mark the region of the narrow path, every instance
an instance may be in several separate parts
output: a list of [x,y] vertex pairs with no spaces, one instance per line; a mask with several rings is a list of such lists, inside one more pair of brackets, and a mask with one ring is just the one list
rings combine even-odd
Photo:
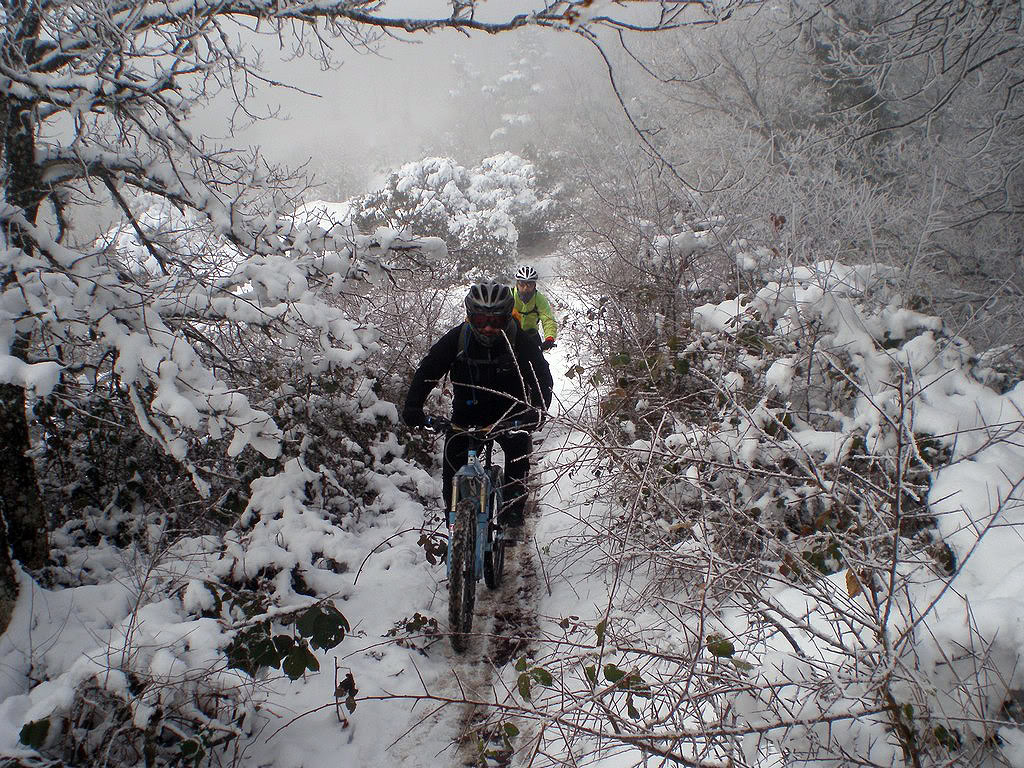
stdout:
[[[536,499],[531,499],[521,541],[506,551],[503,585],[491,592],[481,580],[477,586],[472,639],[465,653],[457,654],[451,648],[446,634],[424,645],[422,665],[411,661],[420,684],[414,687],[428,698],[411,704],[403,724],[394,730],[393,743],[384,745],[390,761],[405,768],[458,768],[511,765],[513,753],[503,735],[504,720],[490,704],[514,701],[518,694],[506,684],[518,659],[531,653],[539,635],[538,616],[539,589],[535,531],[538,523]],[[429,613],[447,616],[447,580],[439,579]],[[398,679],[408,680],[409,668]],[[441,621],[443,633],[447,631],[446,622]]]
[[[537,616],[537,563],[532,544],[536,520],[536,502],[532,498],[528,508],[523,540],[507,551],[503,584],[493,592],[482,586],[477,593],[475,629],[478,633],[464,656],[468,665],[475,665],[480,675],[476,688],[480,693],[478,700],[504,701],[510,693],[500,685],[501,670],[528,653],[531,645],[539,635]],[[459,720],[459,749],[453,765],[462,768],[482,766],[509,766],[513,753],[503,736],[503,732],[489,707],[467,704],[462,709]]]
[[[424,714],[408,720],[409,731],[387,753],[393,764],[409,768],[507,768],[531,763],[529,754],[538,739],[535,724],[501,716],[500,704],[522,704],[516,685],[515,665],[523,656],[531,660],[543,652],[541,608],[550,601],[549,586],[540,560],[551,555],[541,553],[555,537],[563,537],[571,500],[576,496],[575,482],[562,466],[563,452],[575,460],[575,448],[567,426],[554,419],[568,417],[582,406],[582,395],[575,391],[579,383],[565,376],[571,345],[559,345],[548,356],[555,378],[556,400],[543,445],[537,448],[531,478],[539,486],[528,507],[522,541],[507,552],[504,584],[492,593],[481,581],[477,589],[473,640],[464,655],[454,654],[445,636],[430,647],[429,656],[441,661],[449,673],[420,679],[431,695],[454,701],[464,699],[500,705],[452,704],[438,708],[437,704],[420,704]],[[429,611],[434,615],[447,616],[447,581],[439,580]],[[519,736],[506,738],[505,725],[515,725]],[[554,263],[541,265],[542,274],[551,275]]]

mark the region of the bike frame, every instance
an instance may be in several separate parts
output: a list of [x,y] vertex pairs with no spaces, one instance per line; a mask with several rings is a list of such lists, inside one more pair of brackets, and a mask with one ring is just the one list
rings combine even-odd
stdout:
[[[477,521],[474,553],[474,578],[478,581],[482,578],[484,570],[484,555],[493,550],[492,544],[487,541],[487,530],[496,506],[500,505],[502,492],[500,488],[494,488],[490,472],[493,441],[470,434],[475,444],[467,451],[467,462],[453,476],[452,501],[448,514],[449,532],[454,530],[456,511],[463,488],[475,488]],[[447,558],[447,574],[451,574],[452,545],[449,538]],[[481,448],[485,455],[482,463],[480,457]]]

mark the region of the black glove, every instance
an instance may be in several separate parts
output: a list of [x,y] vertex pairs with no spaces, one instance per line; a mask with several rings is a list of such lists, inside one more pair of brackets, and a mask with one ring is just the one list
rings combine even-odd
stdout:
[[553,337],[548,337],[542,342],[541,346],[542,350],[549,350],[555,345],[555,341]]
[[401,415],[402,421],[410,427],[423,427],[426,423],[426,417],[422,408],[404,408]]

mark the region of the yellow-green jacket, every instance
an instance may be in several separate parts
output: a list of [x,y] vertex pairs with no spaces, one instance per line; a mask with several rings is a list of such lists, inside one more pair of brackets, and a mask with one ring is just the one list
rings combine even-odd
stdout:
[[529,302],[524,302],[520,297],[517,289],[513,289],[515,300],[515,309],[520,314],[522,328],[527,331],[537,329],[543,339],[556,339],[557,325],[549,301],[539,291],[535,291]]

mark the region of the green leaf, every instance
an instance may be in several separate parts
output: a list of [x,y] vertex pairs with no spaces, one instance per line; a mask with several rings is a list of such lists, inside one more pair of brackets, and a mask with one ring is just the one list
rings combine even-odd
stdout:
[[[264,622],[238,632],[234,637],[226,650],[229,667],[240,669],[253,676],[263,667],[278,668],[281,656],[270,637],[270,622]],[[245,614],[251,616],[253,612],[251,606],[247,603],[235,604],[240,606]]]
[[707,650],[714,656],[719,658],[730,657],[734,654],[735,648],[733,643],[720,635],[713,634],[707,636]]
[[198,764],[205,756],[206,752],[201,742],[197,739],[192,738],[182,741],[179,746],[181,756],[184,761]]
[[950,751],[954,751],[960,748],[961,744],[961,740],[958,732],[954,730],[953,732],[948,731],[944,726],[940,724],[933,730],[938,743]]
[[531,670],[531,675],[535,681],[541,685],[548,687],[553,686],[553,675],[545,669],[541,667],[536,667]]
[[503,727],[506,738],[511,739],[518,735],[519,735],[520,731],[514,724],[510,723],[505,723]]
[[277,646],[269,636],[257,641],[251,646],[250,653],[251,659],[257,670],[265,666],[274,669],[279,668],[283,654],[279,652]]
[[283,657],[290,653],[296,645],[295,639],[288,635],[275,635],[272,639],[274,645],[279,655]]
[[526,657],[521,657],[517,662],[514,669],[518,672],[525,672],[528,668],[528,663]]
[[307,670],[314,672],[319,670],[319,664],[316,658],[305,644],[297,644],[284,659],[281,666],[282,671],[293,681],[303,676]]
[[640,719],[640,713],[635,707],[633,701],[633,694],[628,692],[626,700],[627,712],[629,717],[635,720]]
[[591,684],[591,685],[595,685],[597,681],[597,676],[596,669],[595,665],[588,665],[584,667],[584,673],[587,679]]
[[604,666],[604,675],[606,680],[614,684],[618,682],[628,674],[619,668],[615,664],[609,663]]
[[21,729],[19,738],[21,743],[38,750],[43,746],[49,731],[50,725],[49,718],[25,723]]
[[607,619],[603,619],[602,621],[598,623],[595,629],[597,637],[597,645],[599,646],[604,643],[605,634],[607,623]]
[[530,676],[525,673],[521,673],[518,678],[517,684],[519,692],[522,698],[529,701],[532,697],[531,682]]
[[296,628],[302,637],[311,637],[315,631],[316,622],[318,611],[318,606],[313,606],[306,611],[299,617],[295,623]]
[[265,629],[260,627],[252,631],[240,633],[226,650],[230,667],[240,669],[251,675],[255,675],[263,667],[275,669],[279,668],[282,656],[275,644],[269,636],[263,633]]
[[331,603],[324,603],[310,608],[296,621],[296,628],[303,637],[309,638],[312,646],[322,650],[328,650],[338,645],[344,638],[350,627],[348,622],[344,615]]

